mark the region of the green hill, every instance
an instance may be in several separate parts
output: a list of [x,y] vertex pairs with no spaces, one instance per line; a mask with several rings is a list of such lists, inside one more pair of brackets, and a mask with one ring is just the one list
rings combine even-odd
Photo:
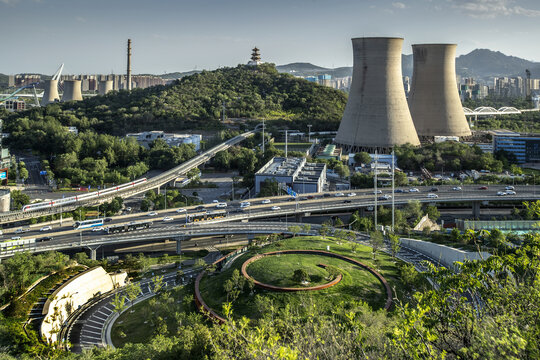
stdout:
[[[134,90],[130,93],[122,91],[86,99],[84,101],[50,105],[46,108],[32,110],[33,114],[29,117],[38,120],[48,114],[53,114],[65,126],[76,126],[81,130],[92,128],[98,132],[121,135],[130,132],[152,130],[177,131],[188,129],[198,129],[221,128],[220,120],[224,101],[228,118],[283,119],[288,121],[313,122],[315,129],[319,122],[322,129],[332,128],[336,129],[341,118],[346,102],[346,96],[343,92],[314,84],[287,74],[279,74],[273,64],[264,64],[255,68],[243,65],[233,68],[224,68],[213,71],[206,71],[182,78],[169,85]],[[27,111],[14,117],[29,116]]]

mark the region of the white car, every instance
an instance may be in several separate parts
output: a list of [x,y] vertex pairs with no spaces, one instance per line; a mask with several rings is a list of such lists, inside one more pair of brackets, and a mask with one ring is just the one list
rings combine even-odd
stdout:
[[498,191],[497,194],[497,196],[504,196],[508,194],[504,191]]
[[333,196],[338,197],[343,197],[344,195],[344,193],[340,192],[341,193],[337,193]]
[[216,203],[216,208],[227,208],[227,203],[218,203],[217,205]]
[[266,200],[262,200],[261,203],[262,204],[270,204],[271,202],[271,200],[269,199],[264,199]]
[[220,201],[216,200],[211,201],[216,204],[219,203],[219,202]]
[[250,207],[248,206],[250,206],[250,202],[245,201],[247,202],[243,202],[240,204],[240,208]]
[[175,219],[171,217],[165,217],[161,220],[164,222],[172,221]]
[[92,233],[93,232],[103,231],[105,229],[102,227],[93,227],[92,229]]
[[348,197],[352,197],[358,195],[356,193],[352,192],[353,193],[348,193],[347,195]]
[[512,190],[507,190],[506,193],[506,195],[516,195],[516,192]]
[[382,194],[382,190],[376,190],[378,191],[374,191],[374,194]]
[[182,208],[180,208],[176,210],[177,213],[181,213],[186,212],[186,209]]
[[156,216],[157,214],[157,212],[153,211],[149,213],[148,212],[148,216]]
[[125,211],[130,212],[132,211],[132,208],[131,207],[127,207],[125,210]]
[[392,198],[392,195],[386,194],[381,197],[386,198],[384,199],[388,200]]
[[19,236],[15,236],[10,238],[12,239],[10,240],[19,240],[22,238]]
[[505,190],[513,190],[511,191],[515,190],[514,186],[507,186],[506,185]]
[[279,206],[275,205],[271,207],[271,210],[280,210],[281,208]]
[[428,195],[427,193],[427,198],[438,198],[438,195],[433,193],[429,193]]
[[[413,188],[409,189],[409,192],[412,192],[410,193],[415,192],[421,192],[416,188]],[[435,195],[434,193],[433,195]]]
[[459,186],[455,187],[453,187],[452,190],[456,191],[460,191],[463,189]]
[[52,230],[52,227],[50,226],[45,226],[41,228],[40,229],[39,231],[41,232],[48,231]]

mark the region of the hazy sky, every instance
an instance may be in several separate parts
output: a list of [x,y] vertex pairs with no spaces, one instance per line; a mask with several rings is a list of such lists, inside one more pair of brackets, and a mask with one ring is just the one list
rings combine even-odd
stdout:
[[127,38],[131,38],[133,43],[132,69],[134,73],[156,73],[208,69],[245,63],[249,60],[251,49],[255,45],[261,49],[262,60],[279,64],[294,62],[307,62],[326,67],[352,66],[351,38],[366,36],[399,36],[405,38],[403,53],[412,53],[410,45],[416,43],[450,42],[458,44],[457,55],[467,53],[476,48],[487,48],[531,60],[540,61],[540,46],[537,40],[540,28],[540,0],[250,0],[0,0],[0,31],[3,35],[0,56],[0,73],[38,72],[52,74],[61,62],[65,63],[64,73],[121,73],[125,71],[125,50]]

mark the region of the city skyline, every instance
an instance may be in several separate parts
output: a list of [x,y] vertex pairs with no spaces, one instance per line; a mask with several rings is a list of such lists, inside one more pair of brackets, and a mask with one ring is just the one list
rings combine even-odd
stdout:
[[411,43],[458,43],[457,56],[465,54],[477,48],[485,48],[534,61],[540,61],[540,50],[528,44],[534,44],[534,27],[540,17],[540,5],[532,0],[458,0],[438,1],[434,0],[384,1],[367,0],[357,1],[298,0],[293,2],[278,0],[272,2],[236,0],[225,4],[216,0],[207,0],[194,3],[186,1],[161,1],[150,3],[138,0],[109,2],[101,0],[90,2],[59,0],[0,0],[0,29],[15,41],[6,41],[4,55],[0,60],[0,73],[11,74],[28,72],[52,74],[61,62],[66,64],[64,73],[124,73],[126,66],[126,42],[129,37],[133,42],[132,69],[135,74],[161,74],[168,72],[213,69],[223,66],[232,66],[248,62],[253,45],[260,48],[262,61],[284,64],[295,62],[308,62],[325,67],[353,66],[350,38],[368,36],[395,36],[404,38],[403,54],[412,54]]

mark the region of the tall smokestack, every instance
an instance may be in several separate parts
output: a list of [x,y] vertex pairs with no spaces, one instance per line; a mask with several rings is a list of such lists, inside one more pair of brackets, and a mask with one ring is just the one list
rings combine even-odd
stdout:
[[128,39],[127,48],[127,90],[130,91],[131,91],[132,88],[131,83],[131,39]]
[[458,92],[455,69],[455,60],[456,44],[416,44],[412,45],[414,65],[412,82],[409,97],[409,107],[418,135],[422,138],[430,138],[434,136],[470,136],[471,132],[467,123]]
[[348,101],[334,142],[342,147],[348,153],[363,151],[372,152],[376,150],[389,154],[393,146],[408,143],[415,145],[420,144],[409,110],[402,82],[401,54],[403,38],[353,38],[352,42],[353,46],[353,76]]

